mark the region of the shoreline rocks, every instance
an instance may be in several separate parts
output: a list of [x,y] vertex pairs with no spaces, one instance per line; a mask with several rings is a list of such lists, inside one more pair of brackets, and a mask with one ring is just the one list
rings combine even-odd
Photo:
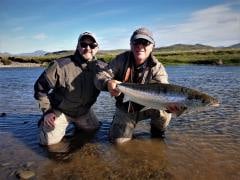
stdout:
[[4,65],[1,61],[0,63],[0,68],[5,68],[20,67],[42,67],[43,65],[42,64],[34,63],[27,63],[13,62],[11,64],[7,65]]
[[29,179],[35,176],[35,172],[34,172],[30,170],[18,170],[16,173],[17,178],[22,179]]

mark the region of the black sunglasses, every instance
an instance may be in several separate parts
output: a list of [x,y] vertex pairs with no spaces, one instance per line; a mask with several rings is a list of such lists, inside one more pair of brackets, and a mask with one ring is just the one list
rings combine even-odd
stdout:
[[151,44],[152,43],[147,40],[143,39],[137,39],[133,41],[132,44],[135,45],[140,45],[140,44],[144,46],[147,46]]
[[96,48],[98,45],[97,43],[92,43],[80,42],[80,45],[82,48],[86,48],[88,46],[92,49]]

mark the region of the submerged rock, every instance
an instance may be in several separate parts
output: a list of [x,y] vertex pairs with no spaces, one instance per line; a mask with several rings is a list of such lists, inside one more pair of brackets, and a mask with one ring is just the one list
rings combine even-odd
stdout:
[[2,163],[1,162],[0,167],[6,167],[12,164],[8,163]]
[[16,176],[20,179],[29,179],[35,176],[35,173],[33,171],[29,170],[20,170],[16,172]]
[[27,162],[27,163],[23,165],[23,167],[28,168],[34,165],[35,163],[31,161]]
[[215,64],[218,65],[223,65],[223,63],[222,59],[219,59],[215,61]]
[[3,112],[3,113],[0,114],[0,117],[5,117],[7,114]]

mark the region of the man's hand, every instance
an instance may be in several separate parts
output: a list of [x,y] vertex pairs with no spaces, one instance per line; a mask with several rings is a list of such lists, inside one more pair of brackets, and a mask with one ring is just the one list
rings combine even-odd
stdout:
[[44,116],[44,121],[43,122],[44,126],[51,128],[54,128],[55,126],[54,121],[56,120],[56,116],[55,113],[49,113]]
[[115,80],[109,80],[107,84],[108,89],[109,93],[113,96],[118,96],[122,93],[116,88],[117,84],[119,84],[122,82]]

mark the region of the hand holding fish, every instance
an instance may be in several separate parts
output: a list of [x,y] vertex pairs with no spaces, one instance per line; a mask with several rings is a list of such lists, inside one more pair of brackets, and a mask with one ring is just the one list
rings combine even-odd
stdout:
[[44,122],[43,120],[44,126],[50,127],[48,128],[54,128],[55,126],[54,122],[56,118],[56,117],[55,113],[49,113],[45,115],[44,118]]
[[117,89],[117,84],[123,83],[122,82],[115,80],[109,80],[107,84],[108,90],[112,97],[113,96],[118,96],[122,93]]

